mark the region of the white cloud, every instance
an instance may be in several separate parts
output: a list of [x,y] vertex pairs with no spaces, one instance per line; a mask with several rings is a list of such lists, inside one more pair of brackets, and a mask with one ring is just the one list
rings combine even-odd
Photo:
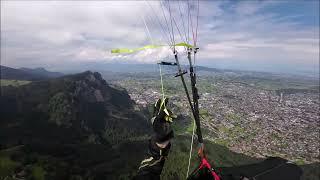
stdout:
[[245,15],[245,16],[249,15],[253,15],[255,14],[262,9],[267,6],[271,4],[278,3],[275,1],[239,1],[234,7],[235,10],[238,15]]
[[[113,55],[109,53],[111,48],[135,48],[152,43],[147,34],[145,26],[141,17],[144,17],[153,40],[157,44],[165,44],[171,30],[167,29],[161,6],[160,1],[96,1],[92,2],[86,1],[58,1],[54,2],[44,1],[1,1],[1,54],[2,64],[13,66],[47,66],[52,65],[61,66],[65,61],[84,62],[116,61],[118,59],[142,63],[153,63],[162,58],[172,57],[172,53],[168,47],[143,51],[129,55]],[[308,65],[316,64],[319,57],[319,28],[316,24],[305,26],[303,20],[296,20],[304,15],[298,14],[279,14],[270,10],[262,13],[267,7],[282,5],[273,1],[242,1],[238,3],[233,3],[225,1],[200,1],[199,28],[199,62],[214,62],[214,58],[227,61],[237,59],[239,63],[246,63],[269,60],[270,63],[280,61],[284,64],[297,63]],[[182,27],[187,25],[187,3],[174,1],[171,5],[172,14],[183,37],[185,32]],[[180,34],[174,26],[176,42],[181,42]],[[163,3],[165,17],[169,18],[170,13]],[[198,1],[190,1],[190,7],[194,8]],[[162,28],[158,23],[158,17],[162,23]],[[197,15],[194,10],[191,15]],[[192,24],[196,24],[195,17]]]

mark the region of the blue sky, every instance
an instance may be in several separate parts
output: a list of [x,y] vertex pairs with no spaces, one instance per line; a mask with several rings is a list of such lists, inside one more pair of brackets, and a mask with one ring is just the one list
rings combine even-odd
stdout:
[[[163,33],[157,19],[166,27],[165,20],[160,7],[164,7],[164,14],[169,18],[169,11],[161,1],[72,1],[1,1],[1,64],[14,67],[45,67],[52,70],[59,70],[72,69],[73,64],[97,63],[97,67],[102,63],[154,63],[160,59],[172,58],[172,53],[168,47],[144,51],[128,55],[114,55],[110,53],[110,49],[120,47],[134,48],[149,44],[166,44],[167,33]],[[278,72],[319,72],[319,1],[308,0],[304,1],[286,1],[282,0],[272,1],[200,1],[198,44],[200,48],[198,56],[197,64],[213,67]],[[173,17],[176,19],[180,32],[184,33],[183,22],[187,23],[187,1],[170,2]],[[177,42],[182,42],[178,30],[174,26],[174,31]],[[185,55],[182,48],[178,50],[181,60],[185,63]],[[197,5],[197,1],[190,1],[189,4]],[[194,10],[190,13],[195,17],[196,11]]]
[[290,1],[289,3],[287,2],[283,2],[283,5],[279,6],[272,6],[265,9],[264,12],[266,12],[270,11],[278,14],[282,16],[292,16],[296,15],[297,17],[291,20],[293,21],[297,21],[300,25],[313,26],[319,26],[319,1]]

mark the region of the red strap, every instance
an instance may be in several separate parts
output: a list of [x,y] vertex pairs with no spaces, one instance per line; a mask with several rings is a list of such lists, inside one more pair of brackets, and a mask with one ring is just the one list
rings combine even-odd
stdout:
[[209,169],[210,170],[212,175],[214,178],[214,180],[221,180],[219,176],[212,170],[211,166],[208,161],[204,158],[202,158],[201,163],[199,169],[199,170],[205,167]]

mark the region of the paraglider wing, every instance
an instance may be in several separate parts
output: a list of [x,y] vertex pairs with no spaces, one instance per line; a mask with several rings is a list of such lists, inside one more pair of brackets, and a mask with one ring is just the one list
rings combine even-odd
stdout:
[[[111,53],[132,53],[140,51],[149,49],[153,49],[163,47],[167,45],[147,45],[139,48],[132,49],[122,48],[120,48],[113,49],[112,48]],[[176,43],[178,44],[174,44],[174,46],[182,46],[190,48],[194,47],[193,46],[189,44],[185,43]]]
[[178,43],[174,45],[177,46],[182,46],[190,48],[191,48],[195,47],[191,45],[183,42],[182,43]]

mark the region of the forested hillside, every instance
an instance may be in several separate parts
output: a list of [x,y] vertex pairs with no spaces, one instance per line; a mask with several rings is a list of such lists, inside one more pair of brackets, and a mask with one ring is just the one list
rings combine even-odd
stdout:
[[[120,91],[109,86],[101,77],[99,73],[86,72],[84,73],[46,81],[33,82],[27,85],[16,87],[10,86],[2,88],[2,95],[0,99],[1,111],[0,131],[1,153],[1,167],[0,176],[3,178],[7,176],[36,177],[44,175],[45,179],[66,179],[74,177],[95,177],[103,174],[107,176],[118,177],[118,173],[109,173],[118,166],[124,166],[123,171],[127,173],[135,169],[142,157],[144,146],[139,146],[134,143],[128,144],[128,140],[133,141],[146,137],[150,129],[147,120],[143,113],[134,110],[134,103],[129,97],[125,90]],[[128,146],[132,149],[140,148],[131,161],[125,162],[120,157],[126,157]],[[134,165],[134,168],[127,168],[126,164]]]

